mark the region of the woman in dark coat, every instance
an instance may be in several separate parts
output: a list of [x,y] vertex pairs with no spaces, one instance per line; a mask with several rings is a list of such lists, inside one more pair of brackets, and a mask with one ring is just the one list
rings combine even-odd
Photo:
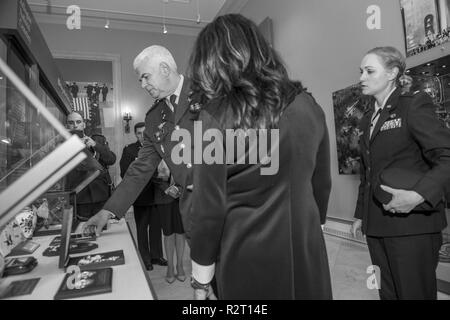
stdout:
[[[193,99],[190,110],[200,110],[198,115],[204,134],[203,155],[197,154],[193,157],[203,156],[201,164],[194,164],[191,250],[194,297],[201,300],[211,294],[209,283],[215,273],[218,286],[219,299],[332,299],[328,260],[321,226],[325,221],[331,183],[328,134],[323,111],[311,95],[304,90],[299,82],[292,82],[276,53],[267,43],[254,23],[240,15],[231,14],[219,17],[203,29],[198,38],[191,58],[191,74],[193,82]],[[239,128],[251,136],[244,144],[235,146],[226,134],[237,133]],[[265,155],[266,141],[271,151]]]

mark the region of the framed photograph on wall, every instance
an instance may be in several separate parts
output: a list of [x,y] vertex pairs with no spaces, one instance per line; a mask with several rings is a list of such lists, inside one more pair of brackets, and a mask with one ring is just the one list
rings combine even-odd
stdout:
[[405,38],[405,44],[407,56],[415,55],[440,45],[450,40],[450,17],[449,12],[450,0],[399,0],[400,2],[402,19]]

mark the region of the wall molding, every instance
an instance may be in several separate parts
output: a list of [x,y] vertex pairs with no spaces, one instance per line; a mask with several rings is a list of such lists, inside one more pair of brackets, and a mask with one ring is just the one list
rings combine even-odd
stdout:
[[246,5],[248,1],[249,0],[229,0],[224,3],[224,4],[216,16],[218,16],[231,13],[240,13],[242,10]]
[[333,217],[327,217],[326,223],[323,228],[323,233],[334,236],[355,242],[366,244],[365,237],[360,233],[355,237],[351,234],[351,230],[352,222],[347,220]]

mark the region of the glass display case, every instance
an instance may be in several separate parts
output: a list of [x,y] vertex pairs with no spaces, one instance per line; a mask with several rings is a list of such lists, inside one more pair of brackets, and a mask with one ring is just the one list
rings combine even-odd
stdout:
[[0,132],[1,136],[0,153],[0,229],[12,221],[11,229],[13,238],[16,234],[17,225],[21,227],[22,233],[27,234],[22,227],[30,225],[25,218],[21,221],[16,221],[15,217],[20,213],[32,212],[35,216],[33,228],[41,217],[43,228],[61,223],[63,210],[75,205],[73,195],[78,192],[98,175],[100,164],[93,158],[86,155],[85,146],[78,137],[71,135],[64,127],[55,115],[56,111],[44,105],[47,99],[38,99],[25,84],[0,57]]
[[72,101],[44,39],[29,7],[25,0],[1,0],[0,5],[0,231],[10,222],[18,224],[14,219],[18,214],[30,211],[41,219],[33,219],[34,223],[45,228],[55,224],[59,224],[64,207],[73,206],[75,200],[73,195],[94,178],[100,165],[88,155],[84,145],[79,138],[70,134],[64,127],[66,117],[72,108]]

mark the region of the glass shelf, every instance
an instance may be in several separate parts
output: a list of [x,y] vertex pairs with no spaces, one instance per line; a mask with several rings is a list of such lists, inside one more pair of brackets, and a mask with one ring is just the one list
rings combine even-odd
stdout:
[[[77,137],[70,134],[61,123],[61,114],[49,95],[45,95],[44,89],[34,91],[41,95],[40,100],[18,76],[0,56],[0,230],[23,209],[30,205],[46,192],[77,192],[97,175],[98,162],[87,156],[84,143]],[[70,181],[65,177],[80,165],[87,169]]]

